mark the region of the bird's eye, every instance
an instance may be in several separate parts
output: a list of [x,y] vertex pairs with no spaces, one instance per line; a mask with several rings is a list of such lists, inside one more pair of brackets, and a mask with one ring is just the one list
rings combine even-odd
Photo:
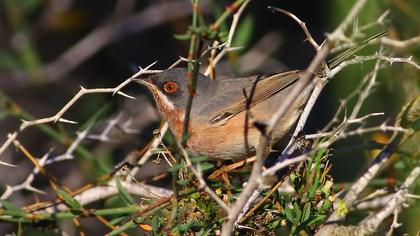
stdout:
[[164,88],[164,91],[170,94],[176,92],[178,88],[178,87],[177,83],[173,82],[166,82],[164,85],[163,90]]

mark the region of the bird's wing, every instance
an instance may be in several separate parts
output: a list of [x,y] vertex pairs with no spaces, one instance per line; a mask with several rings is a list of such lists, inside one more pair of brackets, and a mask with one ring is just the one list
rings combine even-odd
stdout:
[[[264,77],[255,77],[243,79],[241,84],[240,79],[236,79],[239,83],[231,81],[230,83],[226,80],[220,82],[220,86],[237,86],[237,88],[232,88],[228,89],[233,93],[222,95],[218,93],[218,101],[210,101],[210,103],[217,104],[222,109],[215,109],[215,112],[210,113],[210,118],[209,122],[212,124],[222,124],[237,114],[247,109],[252,107],[279,92],[295,82],[299,77],[299,70],[291,71],[279,73]],[[222,92],[227,91],[226,89],[217,89]],[[246,91],[246,98],[243,92]],[[249,101],[251,97],[253,101]],[[235,99],[229,99],[233,97]],[[222,105],[217,103],[222,103]]]

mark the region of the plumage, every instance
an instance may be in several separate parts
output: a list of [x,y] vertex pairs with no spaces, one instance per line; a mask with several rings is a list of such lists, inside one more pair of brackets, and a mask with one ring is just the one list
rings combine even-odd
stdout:
[[[189,129],[191,135],[188,140],[187,145],[195,154],[206,155],[213,159],[242,159],[254,153],[258,141],[259,131],[249,123],[248,128],[247,142],[245,142],[245,116],[247,105],[247,99],[244,94],[244,90],[249,98],[251,90],[255,87],[249,109],[252,119],[264,122],[268,120],[276,109],[290,92],[294,84],[299,78],[299,71],[289,71],[271,75],[219,80],[213,80],[201,74],[198,75],[197,89],[192,104]],[[169,120],[171,130],[180,140],[183,121],[183,114],[179,113],[186,107],[188,95],[187,84],[187,68],[175,68],[148,78],[151,90],[159,90],[159,92],[153,92],[159,110],[165,118]],[[286,133],[298,117],[302,106],[306,100],[307,94],[306,91],[294,102],[285,116],[274,129],[274,142]],[[179,90],[171,95],[161,91],[166,82],[177,82]],[[158,97],[163,94],[177,109],[172,112],[168,110],[166,105],[162,103],[163,99]],[[248,143],[248,149],[245,148]]]
[[[188,126],[190,136],[187,142],[188,148],[194,153],[208,156],[213,159],[223,159],[228,160],[245,158],[253,154],[258,143],[259,131],[249,123],[246,130],[246,110],[248,105],[251,120],[267,121],[290,93],[301,72],[296,70],[271,75],[219,80],[213,80],[199,73],[197,80],[197,88],[192,104],[189,127]],[[171,130],[177,139],[181,139],[185,110],[189,94],[188,89],[187,68],[174,68],[139,81],[151,90],[157,105],[158,109],[168,122]],[[274,128],[273,133],[273,143],[284,136],[297,119],[313,88],[311,83],[294,101]],[[332,68],[338,65],[369,43],[373,39],[383,36],[386,32],[381,32],[350,48],[330,61],[328,65],[324,62],[316,71],[316,75],[320,77],[326,74],[326,67]],[[248,98],[253,93],[251,103],[244,95],[244,91]],[[177,87],[165,88],[169,84]],[[247,135],[244,134],[247,129]]]

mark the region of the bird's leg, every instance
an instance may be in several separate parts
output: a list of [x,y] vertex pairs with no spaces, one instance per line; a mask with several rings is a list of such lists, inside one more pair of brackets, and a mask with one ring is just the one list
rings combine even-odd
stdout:
[[247,163],[253,163],[251,162],[255,161],[255,156],[251,157],[250,157],[245,160],[242,160],[228,165],[224,165],[216,170],[211,174],[210,174],[208,178],[211,180],[215,180],[220,178],[224,174],[226,174],[238,168],[243,166]]

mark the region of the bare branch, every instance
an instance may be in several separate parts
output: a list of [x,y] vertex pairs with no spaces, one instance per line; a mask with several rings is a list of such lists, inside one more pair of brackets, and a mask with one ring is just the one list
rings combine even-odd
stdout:
[[[213,60],[212,60],[204,73],[204,75],[208,76],[213,69],[215,65],[219,62],[228,51],[232,50],[231,45],[233,38],[234,35],[236,31],[237,26],[239,22],[239,20],[244,10],[247,6],[249,4],[250,0],[245,0],[245,1],[238,10],[233,16],[233,18],[231,26],[229,31],[228,38],[221,52],[219,52]],[[211,50],[214,51],[215,49]]]
[[300,26],[303,30],[306,36],[306,40],[313,46],[316,51],[320,50],[321,47],[319,46],[313,38],[306,26],[306,23],[300,20],[297,16],[290,12],[289,11],[278,8],[273,7],[269,7],[269,9],[274,9],[272,10],[277,11],[286,15],[290,17],[300,25]]
[[[41,194],[45,194],[45,192],[36,188],[31,185],[35,177],[35,176],[39,171],[39,169],[35,168],[29,176],[20,184],[12,186],[7,186],[6,191],[1,195],[0,199],[3,200],[8,199],[14,192],[19,191],[24,189],[30,191]],[[45,165],[47,159],[50,153],[47,153],[40,159],[38,161],[41,166]]]
[[[393,145],[393,138],[390,143],[382,149],[382,150],[365,173],[357,180],[354,182],[342,200],[345,202],[347,208],[350,208],[355,202],[360,193],[365,189],[368,184],[384,165],[392,153]],[[328,219],[328,221],[336,221],[342,218],[344,216],[340,216],[336,210]]]
[[401,49],[405,49],[416,46],[420,45],[420,35],[419,35],[412,38],[401,41],[384,37],[380,39],[380,42],[386,45],[396,48]]
[[416,182],[420,175],[420,166],[418,166],[413,169],[400,188],[393,196],[392,198],[384,208],[373,216],[366,219],[362,221],[359,225],[366,233],[370,234],[374,233],[383,221],[393,213],[396,215],[398,214],[398,211],[406,201],[406,195],[408,194],[409,190]]
[[[75,199],[83,206],[109,197],[118,194],[119,191],[116,183],[114,179],[105,185],[97,186],[89,189],[81,193],[74,196],[74,200]],[[152,186],[140,183],[129,183],[124,181],[120,183],[126,189],[129,194],[140,196],[145,198],[156,199],[167,197],[173,194],[172,191],[162,188]],[[44,213],[42,212],[53,213],[68,210],[68,208],[65,204],[61,203],[60,204],[48,207],[34,213]]]
[[332,74],[336,74],[337,72],[342,70],[345,67],[354,64],[359,64],[365,61],[378,60],[386,61],[390,63],[391,65],[394,63],[404,63],[413,66],[415,69],[420,70],[420,65],[413,61],[411,56],[407,58],[401,58],[385,56],[380,54],[381,53],[376,53],[376,54],[368,56],[357,56],[353,59],[345,61],[339,64],[338,66],[331,70]]
[[[18,132],[16,130],[14,133],[10,134],[10,132],[7,136],[7,139],[0,148],[0,157],[2,154],[17,137],[18,136]],[[15,167],[17,166],[4,162],[0,162],[0,165],[11,166],[11,167]]]

